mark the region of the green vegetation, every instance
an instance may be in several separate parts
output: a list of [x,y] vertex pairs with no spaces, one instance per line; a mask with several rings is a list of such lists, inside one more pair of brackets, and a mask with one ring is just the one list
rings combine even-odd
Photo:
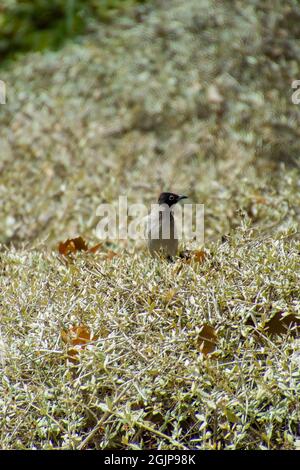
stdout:
[[[293,104],[291,82],[300,78],[299,31],[294,19],[299,12],[297,2],[261,1],[236,2],[205,0],[164,0],[137,7],[114,19],[113,25],[100,23],[77,44],[68,42],[61,50],[29,53],[10,63],[0,74],[7,86],[7,105],[0,105],[0,244],[0,363],[1,373],[0,420],[0,447],[4,449],[117,449],[294,449],[299,445],[300,397],[300,356],[299,333],[293,325],[280,334],[270,328],[270,321],[280,315],[300,320],[299,220],[300,194],[300,105]],[[173,264],[151,259],[143,246],[132,241],[110,241],[95,253],[79,252],[68,260],[58,254],[58,242],[80,235],[91,245],[98,242],[94,232],[99,220],[95,211],[101,202],[116,202],[120,194],[126,194],[130,203],[155,201],[161,189],[187,194],[192,202],[205,204],[205,260],[188,264],[178,260]],[[72,325],[86,324],[98,337],[81,352],[79,363],[69,362],[61,333]],[[199,349],[199,332],[204,323],[213,327],[218,339],[214,354],[204,356]],[[110,249],[119,255],[109,259],[105,255]],[[203,249],[192,242],[186,248]]]

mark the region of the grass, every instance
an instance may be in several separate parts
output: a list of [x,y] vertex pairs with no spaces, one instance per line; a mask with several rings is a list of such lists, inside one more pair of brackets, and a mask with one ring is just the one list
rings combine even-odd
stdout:
[[66,40],[78,37],[93,29],[95,22],[99,28],[99,20],[109,24],[116,15],[121,15],[136,3],[143,3],[144,0],[65,0],[54,0],[50,3],[46,0],[3,0],[0,9],[0,23],[1,27],[0,38],[0,49],[2,60],[5,59],[5,64],[17,57],[18,54],[34,50],[39,51],[51,49],[57,50]]
[[[299,106],[291,104],[291,81],[299,77],[299,39],[290,24],[294,3],[249,2],[241,11],[236,3],[229,12],[227,2],[172,0],[140,8],[115,21],[114,28],[103,26],[85,38],[81,45],[68,45],[56,52],[30,54],[9,65],[0,75],[7,85],[8,103],[0,108],[0,193],[3,203],[0,208],[1,240],[0,265],[1,312],[0,361],[1,371],[0,448],[9,449],[295,449],[299,442],[300,409],[299,340],[295,327],[290,326],[280,335],[270,328],[270,320],[281,314],[300,320],[299,221]],[[205,249],[205,261],[187,264],[178,259],[172,264],[150,258],[145,248],[132,242],[112,241],[95,254],[80,252],[66,260],[57,253],[58,242],[79,235],[96,244],[97,206],[103,202],[115,202],[120,194],[127,194],[130,202],[152,203],[161,189],[190,194],[191,201],[205,204],[205,247],[188,244],[188,248]],[[84,323],[95,333],[95,339],[83,349],[75,363],[67,359],[68,348],[62,339],[62,331]],[[202,355],[199,339],[202,325],[211,325],[218,338],[213,354]],[[113,249],[118,255],[108,260],[104,254]],[[289,41],[289,56],[282,41]]]

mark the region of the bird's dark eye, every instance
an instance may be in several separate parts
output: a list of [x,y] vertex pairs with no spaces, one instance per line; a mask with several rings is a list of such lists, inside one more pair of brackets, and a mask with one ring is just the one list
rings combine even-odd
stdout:
[[174,196],[172,195],[170,195],[169,198],[169,200],[174,200]]

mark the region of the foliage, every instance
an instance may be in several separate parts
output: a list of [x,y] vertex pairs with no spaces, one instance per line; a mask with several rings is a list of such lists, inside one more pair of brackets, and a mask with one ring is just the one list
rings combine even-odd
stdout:
[[41,50],[51,48],[57,49],[64,40],[86,32],[92,21],[111,21],[115,15],[124,13],[124,10],[135,3],[143,3],[143,0],[27,0],[4,0],[0,8],[0,53],[3,58],[9,55],[19,52],[24,52],[30,50]]

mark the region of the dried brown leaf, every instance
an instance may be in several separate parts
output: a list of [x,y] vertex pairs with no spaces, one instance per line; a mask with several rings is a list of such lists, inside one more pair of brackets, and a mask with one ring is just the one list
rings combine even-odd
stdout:
[[202,326],[198,335],[197,341],[197,345],[199,350],[202,354],[207,355],[211,353],[215,350],[217,342],[218,342],[217,334],[214,328],[207,324],[202,325]]

